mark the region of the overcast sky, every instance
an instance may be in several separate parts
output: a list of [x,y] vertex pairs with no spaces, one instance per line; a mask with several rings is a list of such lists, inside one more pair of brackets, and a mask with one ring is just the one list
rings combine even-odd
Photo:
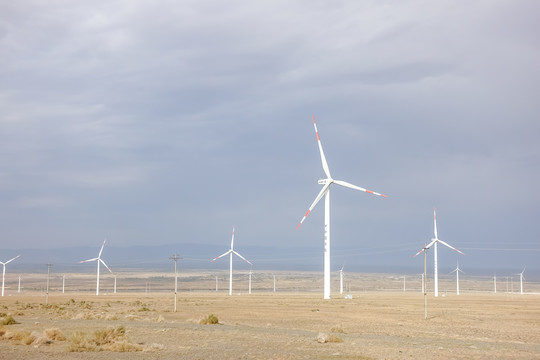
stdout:
[[[382,198],[340,187],[332,189],[332,269],[342,264],[416,264],[422,269],[422,260],[411,256],[433,237],[433,207],[437,208],[439,237],[468,254],[460,260],[461,268],[476,266],[490,270],[539,268],[540,162],[540,2],[535,0],[435,1],[153,1],[21,1],[0,2],[0,248],[9,249],[0,258],[16,255],[18,249],[99,245],[105,236],[110,246],[174,244],[216,244],[215,257],[228,249],[232,227],[236,225],[236,247],[260,245],[283,249],[283,255],[302,261],[303,254],[287,254],[287,247],[312,247],[322,263],[324,202],[320,203],[297,231],[296,226],[321,188],[316,181],[324,176],[312,122],[313,114],[333,177],[388,195]],[[455,266],[455,253],[448,249],[438,251],[446,266]],[[251,254],[254,263],[265,254]]]

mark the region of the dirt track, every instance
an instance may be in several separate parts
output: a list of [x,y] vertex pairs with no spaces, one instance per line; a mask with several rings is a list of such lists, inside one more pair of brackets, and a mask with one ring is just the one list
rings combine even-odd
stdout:
[[[2,298],[3,313],[12,315],[20,324],[4,326],[3,330],[40,334],[46,329],[57,328],[65,335],[66,340],[54,340],[48,344],[35,341],[29,345],[5,337],[1,340],[2,358],[11,359],[47,358],[64,359],[111,359],[111,352],[69,352],[75,331],[82,331],[90,336],[97,330],[121,326],[125,328],[128,341],[143,351],[133,352],[114,352],[114,359],[166,359],[170,358],[207,359],[241,358],[248,359],[351,359],[436,358],[501,359],[515,358],[532,359],[540,357],[540,296],[499,294],[447,296],[436,298],[429,296],[429,318],[424,321],[423,296],[418,293],[365,293],[353,294],[353,299],[336,298],[324,301],[319,294],[260,294],[228,296],[224,293],[179,293],[178,312],[173,313],[173,294],[86,295],[78,294],[51,297],[48,306],[44,305],[42,296],[15,296]],[[201,325],[199,320],[213,313],[219,318],[220,325]],[[329,342],[321,343],[317,340],[321,333],[331,338]]]

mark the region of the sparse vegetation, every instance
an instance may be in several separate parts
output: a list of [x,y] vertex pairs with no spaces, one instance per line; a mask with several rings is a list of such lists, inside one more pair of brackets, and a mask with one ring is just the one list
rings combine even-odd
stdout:
[[70,339],[70,344],[68,348],[69,352],[80,352],[103,351],[125,352],[142,351],[142,346],[140,345],[129,342],[126,335],[126,330],[122,325],[115,328],[113,326],[106,329],[95,331],[92,338],[88,339],[87,335],[80,331],[75,332]]
[[344,331],[342,327],[340,326],[335,326],[331,328],[331,332],[336,333],[344,333]]
[[48,339],[56,341],[64,341],[67,339],[66,338],[60,329],[56,328],[49,328],[44,330],[44,334]]
[[343,341],[339,336],[332,334],[328,336],[327,341],[327,342],[334,343],[342,343]]
[[5,316],[4,320],[1,323],[1,325],[7,325],[20,324],[10,315],[6,316]]
[[201,319],[199,323],[202,324],[219,324],[219,319],[213,314],[211,314]]

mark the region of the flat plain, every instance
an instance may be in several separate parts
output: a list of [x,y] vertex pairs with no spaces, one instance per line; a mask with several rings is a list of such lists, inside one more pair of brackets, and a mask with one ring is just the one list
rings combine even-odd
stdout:
[[[8,295],[0,299],[1,319],[13,318],[18,324],[0,326],[0,358],[11,359],[170,359],[174,358],[191,359],[431,359],[454,358],[479,359],[540,359],[540,295],[511,293],[443,293],[438,298],[428,295],[428,318],[424,320],[424,295],[419,291],[350,291],[347,299],[334,288],[332,300],[322,300],[322,291],[308,291],[311,285],[297,290],[286,289],[275,292],[261,288],[249,295],[244,288],[230,296],[225,288],[218,291],[181,289],[178,294],[177,312],[173,312],[174,292],[158,290],[156,276],[153,280],[156,291],[103,292],[98,296],[92,291],[71,291],[62,294],[57,287],[46,296],[43,292],[30,289],[18,293],[12,286]],[[170,286],[170,278],[161,277],[163,285]],[[311,277],[302,277],[301,283],[311,284]],[[203,324],[209,322],[217,320],[218,324]],[[199,287],[211,285],[211,281]],[[190,288],[198,287],[193,283]]]

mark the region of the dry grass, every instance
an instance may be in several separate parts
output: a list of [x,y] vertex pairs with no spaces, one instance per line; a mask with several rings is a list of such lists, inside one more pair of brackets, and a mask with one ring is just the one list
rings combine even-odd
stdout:
[[331,328],[331,332],[336,333],[344,333],[344,331],[342,327],[340,326],[335,326]]
[[0,324],[1,325],[7,325],[20,324],[10,315],[6,315],[4,319]]
[[332,334],[328,336],[327,341],[327,342],[332,343],[342,343],[343,341],[339,336]]
[[66,338],[60,329],[56,328],[49,328],[44,330],[44,335],[49,339],[55,341],[64,341],[67,339]]
[[67,351],[74,352],[86,352],[101,351],[124,352],[142,351],[143,349],[141,345],[131,343],[127,338],[125,329],[122,325],[117,327],[109,327],[105,329],[95,331],[92,338],[89,339],[85,333],[80,331],[75,332],[70,339],[70,344]]
[[13,344],[29,345],[33,343],[36,337],[29,332],[27,331],[16,331],[18,330],[13,331],[7,330],[2,337],[3,339],[10,340]]
[[213,314],[211,314],[206,317],[202,318],[199,322],[201,324],[219,324],[219,319]]

